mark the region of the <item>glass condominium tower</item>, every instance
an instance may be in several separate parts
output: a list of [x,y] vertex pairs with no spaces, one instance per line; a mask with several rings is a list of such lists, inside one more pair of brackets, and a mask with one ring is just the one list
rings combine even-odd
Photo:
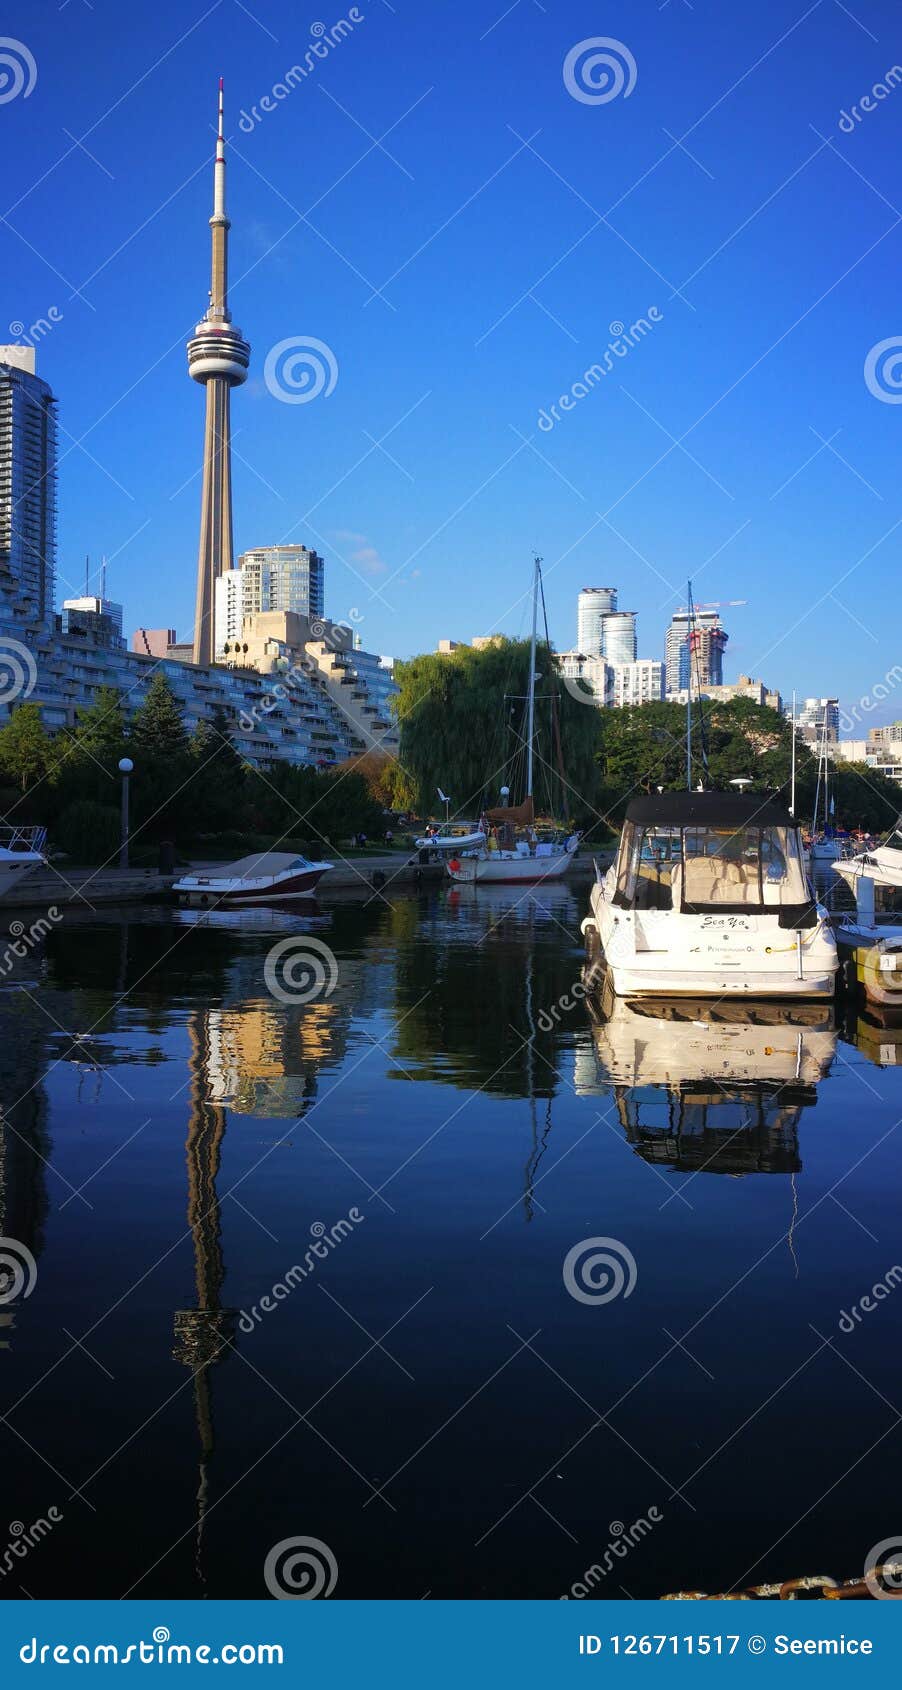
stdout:
[[579,594],[577,604],[577,649],[585,655],[599,656],[603,654],[604,640],[604,619],[617,611],[617,589],[612,587],[584,587]]
[[18,613],[28,622],[49,624],[53,611],[56,539],[56,471],[57,445],[55,403],[50,387],[35,374],[35,348],[19,344],[0,347],[0,584],[12,593]]
[[270,611],[291,611],[310,618],[322,618],[324,613],[324,560],[318,553],[301,545],[277,545],[243,552],[239,559],[242,582],[242,609],[245,616]]

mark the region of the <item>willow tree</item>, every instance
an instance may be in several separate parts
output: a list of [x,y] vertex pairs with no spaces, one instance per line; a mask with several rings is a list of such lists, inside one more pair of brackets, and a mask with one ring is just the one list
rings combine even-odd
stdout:
[[[449,655],[425,654],[396,665],[395,676],[400,690],[393,704],[400,728],[400,756],[404,802],[421,814],[442,813],[437,788],[451,795],[453,814],[474,816],[485,803],[498,803],[500,787],[509,786],[512,803],[523,799],[526,781],[527,705],[529,686],[529,642],[504,639],[485,649],[461,648]],[[536,664],[534,795],[538,813],[568,816],[584,827],[594,819],[601,784],[596,755],[600,741],[599,710],[589,696],[577,698],[565,688],[549,648],[539,645]]]

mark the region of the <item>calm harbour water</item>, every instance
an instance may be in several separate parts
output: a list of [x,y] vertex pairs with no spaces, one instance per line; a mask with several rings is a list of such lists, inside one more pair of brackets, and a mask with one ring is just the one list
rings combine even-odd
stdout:
[[[38,1275],[30,1296],[0,1311],[4,1476],[0,1549],[53,1508],[63,1517],[0,1576],[2,1596],[264,1597],[264,1562],[273,1546],[298,1536],[320,1539],[338,1561],[337,1597],[560,1597],[642,1516],[661,1519],[592,1584],[596,1597],[643,1596],[813,1573],[858,1576],[870,1547],[900,1533],[895,1497],[902,1479],[902,1285],[843,1331],[840,1318],[901,1260],[902,1034],[816,1008],[772,1024],[712,1028],[694,1011],[669,1021],[619,1010],[599,1024],[573,990],[582,966],[582,892],[448,889],[321,906],[318,915],[197,916],[153,909],[68,917],[0,986],[0,1230],[32,1251]],[[334,991],[308,1004],[279,1002],[264,983],[266,955],[291,936],[327,944],[339,964]],[[567,1252],[591,1238],[613,1240],[631,1294],[583,1303],[564,1284]],[[361,1217],[255,1322],[248,1312],[352,1209]]]

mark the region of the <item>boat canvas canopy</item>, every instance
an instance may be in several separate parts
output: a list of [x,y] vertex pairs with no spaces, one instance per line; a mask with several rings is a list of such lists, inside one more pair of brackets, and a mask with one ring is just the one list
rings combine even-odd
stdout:
[[532,796],[527,796],[523,803],[517,806],[506,806],[490,808],[485,812],[489,824],[495,826],[508,824],[514,827],[524,827],[531,826],[534,822],[534,806]]
[[768,827],[792,828],[797,825],[782,802],[771,794],[680,790],[641,796],[631,800],[626,809],[626,820],[642,826],[672,827],[697,826],[721,828]]
[[217,865],[215,871],[210,871],[209,878],[219,880],[254,880],[275,876],[306,861],[296,853],[268,852],[254,854],[227,865]]

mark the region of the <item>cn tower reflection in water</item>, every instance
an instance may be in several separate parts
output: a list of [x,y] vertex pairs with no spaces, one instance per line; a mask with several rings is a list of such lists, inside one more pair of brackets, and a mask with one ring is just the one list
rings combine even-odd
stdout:
[[626,1138],[643,1160],[683,1172],[796,1174],[802,1168],[798,1131],[805,1111],[816,1106],[818,1085],[828,1074],[836,1052],[837,1034],[833,1006],[698,1000],[626,1000],[614,997],[607,986],[589,1003],[593,1044],[577,1056],[576,1089],[580,1094],[611,1090]]

